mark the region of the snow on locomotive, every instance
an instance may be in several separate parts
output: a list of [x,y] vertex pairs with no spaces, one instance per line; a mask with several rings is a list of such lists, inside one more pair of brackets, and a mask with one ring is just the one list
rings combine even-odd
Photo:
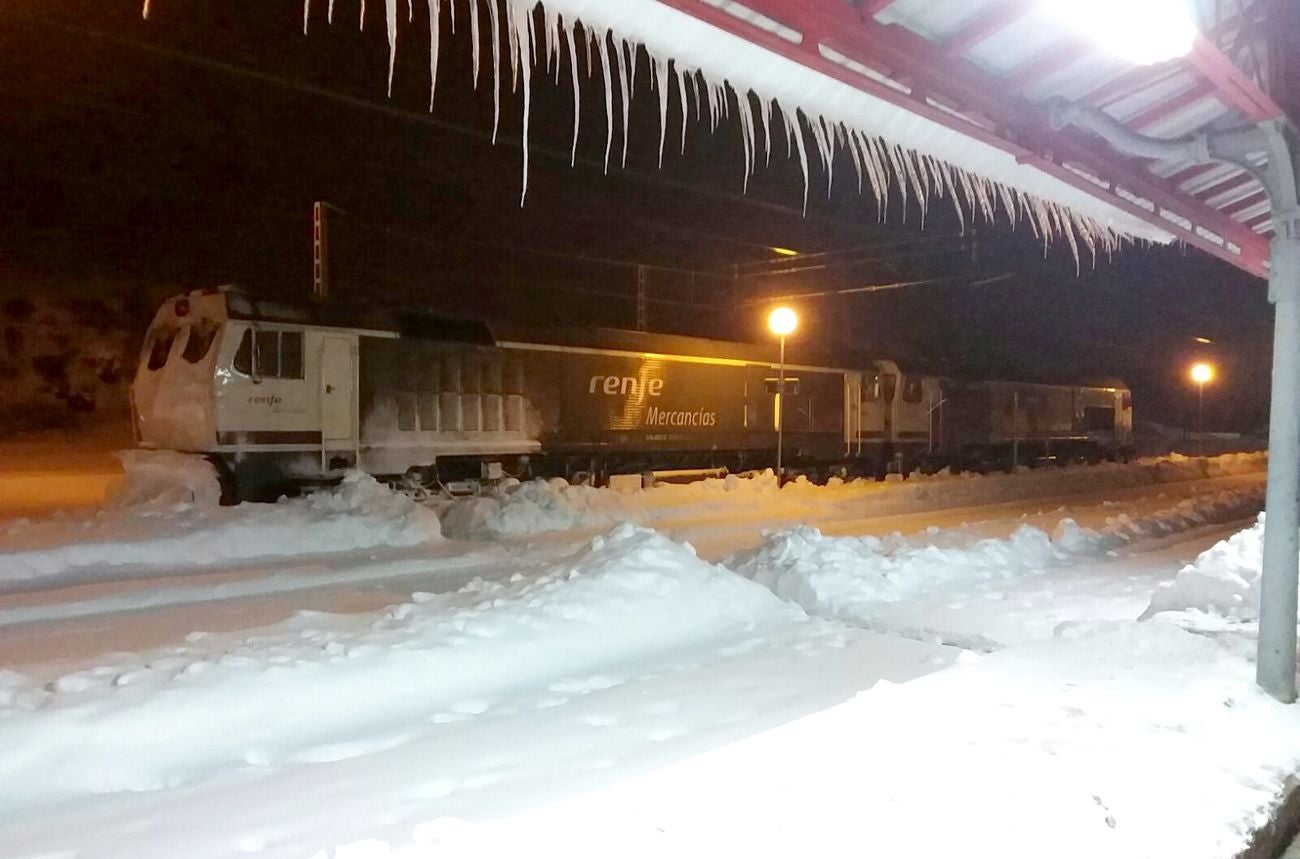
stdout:
[[172,298],[161,307],[147,333],[131,395],[137,440],[143,446],[204,454],[218,466],[226,500],[267,499],[301,485],[333,480],[349,467],[427,487],[507,474],[603,482],[612,475],[771,467],[775,458],[778,414],[784,417],[785,462],[803,473],[873,474],[943,466],[994,467],[1008,462],[1120,455],[1131,445],[1131,399],[1120,384],[1092,388],[957,382],[902,371],[892,360],[819,356],[792,347],[786,365],[793,387],[782,410],[770,389],[777,370],[770,347],[607,329],[525,329],[438,317],[427,313],[365,310],[334,304],[297,304],[263,300],[224,286]]

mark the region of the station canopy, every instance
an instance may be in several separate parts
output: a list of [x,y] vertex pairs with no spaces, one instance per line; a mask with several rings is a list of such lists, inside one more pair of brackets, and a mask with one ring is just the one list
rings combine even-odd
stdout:
[[[1169,0],[1195,27],[1190,52],[1145,66],[1109,52],[1058,13],[1064,0],[818,0],[505,0],[429,0],[417,17],[412,1],[383,0],[390,51],[395,55],[404,32],[429,21],[431,100],[436,92],[439,41],[457,23],[472,30],[474,75],[490,79],[497,106],[501,88],[522,86],[524,106],[524,191],[527,187],[527,135],[530,88],[538,76],[564,76],[574,91],[574,146],[583,96],[604,97],[606,161],[627,157],[628,105],[644,51],[659,104],[659,152],[685,138],[689,123],[741,122],[747,175],[772,157],[797,157],[805,172],[805,195],[822,192],[821,181],[855,181],[887,208],[892,198],[955,205],[963,218],[1024,220],[1045,239],[1063,237],[1083,263],[1128,241],[1185,242],[1259,276],[1268,276],[1270,200],[1255,176],[1240,166],[1144,159],[1121,155],[1085,130],[1052,128],[1049,107],[1055,98],[1095,107],[1138,134],[1162,139],[1246,125],[1283,115],[1261,85],[1268,61],[1260,36],[1263,1]],[[303,28],[335,13],[330,0],[305,0]],[[836,152],[847,151],[856,175],[832,176]]]

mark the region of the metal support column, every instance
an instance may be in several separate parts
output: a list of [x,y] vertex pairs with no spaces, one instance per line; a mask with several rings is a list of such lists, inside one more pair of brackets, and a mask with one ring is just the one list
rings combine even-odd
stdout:
[[[1300,136],[1286,119],[1272,119],[1252,127],[1177,140],[1162,140],[1140,136],[1097,110],[1058,102],[1053,108],[1053,126],[1076,124],[1096,132],[1120,152],[1157,158],[1171,157],[1193,162],[1223,161],[1238,165],[1256,177],[1268,193],[1272,207],[1274,237],[1271,245],[1269,299],[1276,306],[1266,502],[1256,682],[1273,697],[1288,704],[1296,700],[1297,588],[1300,577],[1300,186]],[[1267,155],[1267,167],[1258,167],[1251,156]]]

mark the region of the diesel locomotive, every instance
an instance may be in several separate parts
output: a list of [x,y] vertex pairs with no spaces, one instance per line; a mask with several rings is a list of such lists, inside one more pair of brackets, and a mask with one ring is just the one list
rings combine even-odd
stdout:
[[503,476],[550,477],[602,484],[612,476],[749,470],[773,466],[781,420],[786,465],[809,476],[906,474],[914,469],[983,469],[1125,457],[1132,449],[1132,399],[1121,382],[1082,386],[958,380],[908,371],[892,360],[843,352],[820,354],[796,345],[787,352],[785,391],[773,393],[778,370],[773,347],[603,328],[535,329],[441,317],[424,311],[363,309],[336,304],[280,302],[226,287],[191,292],[165,301],[148,328],[131,394],[136,440],[142,446],[203,454],[217,465],[226,501],[270,499],[298,487],[334,480],[350,467],[425,490],[459,488]]

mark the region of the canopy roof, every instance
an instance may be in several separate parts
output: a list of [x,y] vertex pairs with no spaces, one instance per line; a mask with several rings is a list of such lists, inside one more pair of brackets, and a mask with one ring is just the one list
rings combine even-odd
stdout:
[[[534,75],[565,75],[574,91],[576,145],[582,88],[601,92],[606,103],[606,159],[619,158],[615,131],[620,125],[622,158],[627,154],[628,109],[642,49],[647,55],[660,115],[659,152],[694,119],[716,125],[734,111],[743,126],[747,172],[782,147],[804,166],[807,199],[810,160],[820,160],[829,182],[837,150],[849,153],[857,177],[887,207],[897,193],[925,204],[944,197],[965,217],[1025,219],[1043,237],[1065,236],[1076,254],[1110,252],[1123,239],[1186,242],[1260,276],[1267,273],[1270,202],[1257,180],[1242,168],[1123,157],[1084,131],[1052,129],[1047,102],[1057,97],[1096,106],[1140,134],[1168,138],[1277,117],[1283,113],[1258,84],[1267,61],[1257,38],[1261,0],[1225,4],[1209,0],[1184,0],[1202,32],[1189,56],[1153,66],[1135,67],[1074,33],[1033,0],[544,0],[428,0],[431,87],[436,87],[439,38],[459,14],[470,27],[477,84],[480,63],[488,64],[497,105],[501,86],[522,86],[524,99],[524,183],[527,189],[529,89]],[[390,50],[395,53],[400,31],[416,21],[413,1],[383,0]],[[315,16],[333,16],[333,2],[305,0],[304,29]],[[490,57],[481,57],[480,28],[489,28]],[[602,75],[603,87],[587,82]]]

